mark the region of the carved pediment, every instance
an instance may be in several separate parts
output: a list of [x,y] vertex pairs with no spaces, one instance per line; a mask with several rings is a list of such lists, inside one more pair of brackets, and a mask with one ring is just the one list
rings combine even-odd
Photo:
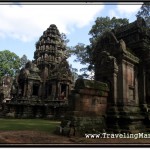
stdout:
[[115,54],[116,54],[119,47],[119,42],[113,32],[108,31],[104,33],[99,39],[95,48],[94,52],[94,56],[100,57],[99,56],[99,54],[103,51],[109,52],[113,57]]
[[101,68],[98,70],[101,72],[105,71],[104,72],[108,71],[107,72],[116,70],[117,71],[118,71],[118,67],[116,59],[113,55],[112,57],[109,52],[104,51],[102,52],[101,52],[98,61],[97,59],[96,67],[97,67]]

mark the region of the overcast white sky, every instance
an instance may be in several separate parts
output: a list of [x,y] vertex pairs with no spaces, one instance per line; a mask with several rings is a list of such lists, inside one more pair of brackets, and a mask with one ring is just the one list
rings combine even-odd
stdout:
[[[80,42],[81,43],[89,44],[89,37],[88,33],[97,17],[103,17],[110,16],[108,17],[127,18],[131,22],[136,19],[135,15],[140,8],[142,3],[128,3],[128,5],[125,3],[118,3],[118,5],[106,5],[106,3],[93,5],[88,5],[81,3],[77,5],[51,5],[53,4],[45,5],[33,5],[0,5],[0,50],[8,49],[9,50],[16,53],[20,57],[25,53],[29,59],[32,60],[35,49],[35,43],[47,28],[52,24],[56,24],[56,25],[61,33],[65,33],[70,41],[68,44],[69,46],[73,46]],[[69,58],[69,62],[73,64],[73,67],[79,68],[79,63],[73,63],[73,57]]]

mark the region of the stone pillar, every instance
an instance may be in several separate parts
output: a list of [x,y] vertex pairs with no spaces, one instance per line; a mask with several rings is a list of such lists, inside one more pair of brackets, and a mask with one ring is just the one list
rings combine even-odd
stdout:
[[118,72],[118,66],[116,62],[116,61],[115,57],[112,63],[113,63],[113,64],[111,72],[108,72],[109,75],[110,73],[112,77],[110,79],[111,83],[111,87],[110,91],[111,95],[110,100],[111,98],[111,104],[112,106],[117,104],[118,94],[118,86],[117,88],[118,80],[117,82],[118,78],[117,80]]
[[28,96],[27,95],[27,86],[28,86],[26,82],[24,83],[23,96],[24,97]]
[[43,96],[42,95],[42,83],[40,83],[38,94],[39,97]]
[[69,85],[66,85],[66,98],[68,99],[69,87]]
[[57,88],[56,90],[56,84],[54,82],[52,85],[52,91],[51,96],[52,94],[52,100],[55,100],[56,98],[56,92]]
[[128,76],[127,69],[127,63],[124,59],[122,65],[122,73],[123,77],[122,75],[123,79],[123,85],[120,85],[123,87],[122,92],[123,90],[122,101],[124,105],[126,104],[128,100],[127,99],[127,93],[128,95],[127,88],[127,80]]
[[57,83],[57,97],[58,99],[61,94],[61,84],[59,83]]
[[139,73],[139,90],[138,88],[139,92],[139,103],[142,104],[146,104],[146,82],[145,84],[146,80],[146,77],[145,68],[142,68],[144,67],[140,65],[139,70],[140,68]]
[[114,73],[113,74],[113,86],[114,84],[113,89],[113,97],[114,98],[113,102],[115,106],[117,103],[117,72],[116,72]]
[[27,88],[27,92],[26,96],[29,98],[32,96],[33,92],[33,83],[34,82],[30,81],[29,80]]
[[41,94],[42,100],[44,98],[45,94],[45,82],[42,82],[41,89]]
[[146,73],[144,69],[143,74],[143,103],[146,104]]
[[135,73],[134,71],[135,77],[134,81],[135,83],[135,101],[136,105],[139,105],[139,101],[138,88],[138,76],[137,78],[138,71],[136,67],[135,68]]

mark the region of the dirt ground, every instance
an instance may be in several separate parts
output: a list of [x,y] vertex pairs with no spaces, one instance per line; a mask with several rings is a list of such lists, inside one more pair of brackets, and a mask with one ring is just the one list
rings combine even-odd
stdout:
[[102,144],[107,144],[108,147],[109,143],[111,145],[123,144],[127,145],[134,144],[135,146],[138,144],[142,145],[146,145],[150,146],[150,139],[87,139],[84,137],[69,137],[58,135],[52,134],[48,134],[43,132],[29,131],[0,131],[0,146],[3,145],[21,144],[33,144],[34,147],[34,144],[55,144],[57,147],[57,144],[65,144],[66,146],[72,144],[84,144],[86,147],[86,144],[91,144],[94,146],[93,144],[99,144],[104,145]]

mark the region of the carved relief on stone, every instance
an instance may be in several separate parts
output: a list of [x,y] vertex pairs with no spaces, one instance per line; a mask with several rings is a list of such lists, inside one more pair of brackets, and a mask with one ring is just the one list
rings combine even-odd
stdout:
[[33,86],[33,82],[29,82],[27,88],[27,93],[26,95],[29,99],[32,95],[32,92],[33,88],[32,90]]
[[35,63],[33,63],[33,71],[35,72],[39,72],[39,69]]
[[61,57],[58,57],[57,59],[59,64],[61,61]]
[[50,47],[50,52],[52,49],[52,45],[48,46]]
[[45,45],[43,45],[43,52],[45,49]]
[[2,82],[1,91],[0,92],[3,93],[4,97],[3,98],[3,102],[6,102],[6,100],[11,100],[12,96],[11,98],[11,87],[13,83],[13,79],[12,78],[8,76],[4,76],[3,78],[2,76]]
[[41,58],[40,56],[37,60],[38,64],[40,63],[41,59]]
[[49,61],[52,61],[52,57],[53,56],[49,55]]
[[52,55],[52,61],[56,60],[55,59],[54,55],[53,57]]
[[42,38],[41,42],[43,43],[44,42],[44,38]]
[[95,59],[97,60],[100,55],[100,54],[102,51],[106,51],[110,53],[110,55],[114,56],[117,52],[119,42],[113,32],[108,31],[106,32],[100,37],[98,42],[97,43],[97,44],[93,53],[94,61]]
[[58,63],[58,57],[56,57],[55,60],[56,63]]
[[49,61],[48,60],[49,57],[46,53],[44,57],[45,61]]
[[49,45],[46,45],[46,50],[49,50]]

